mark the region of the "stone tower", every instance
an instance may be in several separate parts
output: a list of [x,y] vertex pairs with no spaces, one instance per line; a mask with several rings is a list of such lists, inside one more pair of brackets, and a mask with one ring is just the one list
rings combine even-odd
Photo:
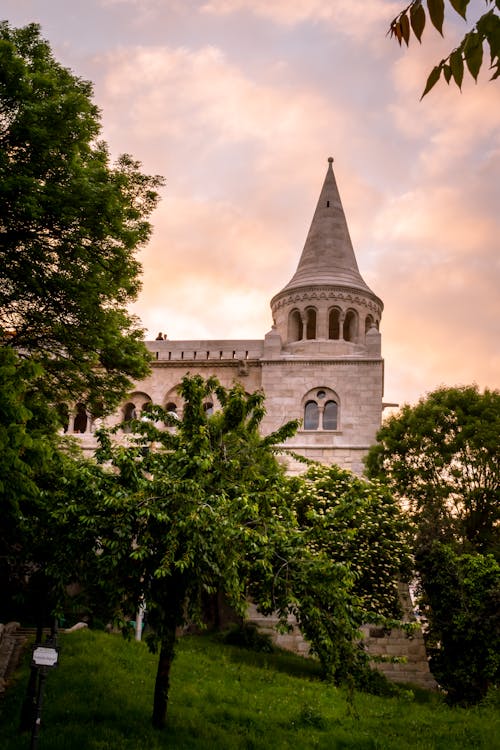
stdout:
[[[145,342],[153,355],[152,373],[137,385],[111,422],[117,423],[140,414],[151,401],[181,413],[183,406],[176,390],[184,374],[215,375],[225,387],[239,380],[249,393],[261,388],[265,393],[267,414],[262,426],[265,432],[271,432],[290,419],[301,419],[300,431],[286,446],[309,458],[326,463],[334,462],[359,474],[363,471],[363,457],[374,440],[381,421],[383,385],[383,361],[381,357],[379,325],[383,306],[381,301],[367,286],[359,272],[330,159],[318,203],[297,269],[291,280],[270,300],[274,325],[264,339],[244,340],[171,340],[167,338]],[[93,425],[89,415],[83,428],[82,415],[76,411],[69,430],[81,435],[84,446],[91,450]],[[290,471],[302,470],[303,466],[290,461]],[[207,404],[206,409],[216,409],[218,404]]]
[[269,428],[298,415],[303,420],[301,430],[291,443],[297,452],[325,463],[336,463],[357,473],[362,473],[362,459],[375,437],[381,422],[383,387],[383,365],[379,327],[384,303],[370,290],[360,275],[333,170],[333,160],[330,156],[326,175],[314,215],[296,271],[292,278],[271,301],[274,326],[266,337],[262,365],[262,386],[267,398]]

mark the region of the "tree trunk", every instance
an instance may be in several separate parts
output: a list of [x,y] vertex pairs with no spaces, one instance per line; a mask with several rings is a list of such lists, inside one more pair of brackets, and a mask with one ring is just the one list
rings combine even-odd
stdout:
[[153,727],[157,729],[163,729],[166,725],[167,711],[170,681],[170,670],[173,659],[176,639],[175,630],[174,626],[164,633],[161,643],[155,686],[154,697],[152,720]]

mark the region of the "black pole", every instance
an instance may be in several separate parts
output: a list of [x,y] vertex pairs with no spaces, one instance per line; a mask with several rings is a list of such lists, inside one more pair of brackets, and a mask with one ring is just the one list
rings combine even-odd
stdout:
[[[39,670],[35,665],[31,665],[30,674],[24,700],[22,705],[19,728],[20,733],[29,731],[33,724],[37,701],[37,686]],[[38,612],[35,643],[41,645],[43,637],[43,629],[42,616]]]
[[38,746],[38,742],[41,724],[41,716],[45,683],[47,675],[47,669],[43,667],[39,669],[38,688],[32,731],[30,750],[37,750]]

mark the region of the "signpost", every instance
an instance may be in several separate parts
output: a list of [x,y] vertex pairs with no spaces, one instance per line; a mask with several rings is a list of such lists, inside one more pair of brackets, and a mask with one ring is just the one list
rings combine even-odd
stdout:
[[36,698],[36,703],[34,709],[33,721],[30,750],[37,750],[41,723],[41,715],[45,682],[48,672],[58,665],[59,651],[56,645],[56,637],[54,633],[52,638],[48,639],[44,645],[37,644],[33,647],[32,658],[32,667],[37,669],[38,673],[38,688]]

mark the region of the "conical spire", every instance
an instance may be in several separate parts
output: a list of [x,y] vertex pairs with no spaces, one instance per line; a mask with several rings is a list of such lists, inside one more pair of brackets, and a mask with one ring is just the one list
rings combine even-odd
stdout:
[[367,291],[373,294],[362,278],[359,272],[346,220],[332,166],[333,158],[329,156],[327,172],[318,202],[296,272],[290,281],[282,291],[310,285],[326,285],[346,286]]

